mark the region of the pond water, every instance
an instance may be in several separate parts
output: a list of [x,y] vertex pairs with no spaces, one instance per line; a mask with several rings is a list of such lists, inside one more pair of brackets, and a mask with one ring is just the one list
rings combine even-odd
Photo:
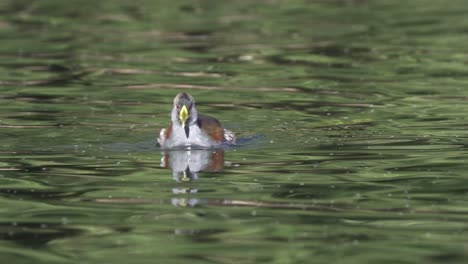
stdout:
[[[95,1],[3,1],[0,5],[0,218],[0,258],[6,263],[460,263],[468,261],[468,120],[466,107],[468,98],[468,4],[464,1],[335,1]],[[160,129],[169,125],[173,97],[180,92],[190,92],[196,99],[199,112],[214,116],[237,135],[239,145],[228,149],[161,152],[155,142]]]

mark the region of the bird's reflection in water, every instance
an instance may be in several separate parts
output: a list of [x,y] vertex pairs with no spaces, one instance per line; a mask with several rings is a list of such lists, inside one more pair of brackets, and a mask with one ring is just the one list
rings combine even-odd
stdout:
[[[217,172],[223,170],[224,166],[224,151],[219,149],[215,150],[196,150],[175,150],[164,152],[161,161],[161,166],[172,170],[172,176],[175,181],[180,182],[188,182],[197,180],[199,177],[199,172]],[[178,206],[194,206],[200,203],[199,199],[193,198],[172,198],[172,204]],[[198,192],[198,190],[194,188],[183,186],[172,189],[173,193],[178,195],[183,194],[194,194]]]
[[223,170],[224,166],[224,150],[175,150],[173,151],[168,151],[163,153],[163,157],[161,161],[161,167],[163,167],[171,169],[174,180],[178,182],[183,182],[198,180],[198,174],[200,171],[211,172],[215,172]]

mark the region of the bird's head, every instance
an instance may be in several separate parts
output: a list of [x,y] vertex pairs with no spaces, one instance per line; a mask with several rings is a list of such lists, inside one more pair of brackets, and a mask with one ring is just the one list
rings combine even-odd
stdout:
[[189,132],[188,127],[196,121],[198,116],[195,107],[195,103],[194,99],[190,94],[184,93],[179,93],[174,99],[174,104],[172,114],[172,119],[173,123],[177,123],[184,128],[187,136],[188,137]]

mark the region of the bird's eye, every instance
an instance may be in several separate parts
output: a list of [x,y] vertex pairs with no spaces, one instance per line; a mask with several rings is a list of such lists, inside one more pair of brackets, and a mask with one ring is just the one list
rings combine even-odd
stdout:
[[190,111],[192,107],[192,105],[190,105],[188,109]]
[[176,107],[177,110],[180,110],[180,106],[178,104]]

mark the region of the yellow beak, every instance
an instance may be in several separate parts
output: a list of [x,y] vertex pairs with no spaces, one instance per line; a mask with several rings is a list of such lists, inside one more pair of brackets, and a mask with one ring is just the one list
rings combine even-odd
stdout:
[[183,105],[181,111],[180,109],[179,118],[181,122],[183,127],[185,127],[185,123],[187,120],[189,116],[189,115],[188,111],[185,105]]

